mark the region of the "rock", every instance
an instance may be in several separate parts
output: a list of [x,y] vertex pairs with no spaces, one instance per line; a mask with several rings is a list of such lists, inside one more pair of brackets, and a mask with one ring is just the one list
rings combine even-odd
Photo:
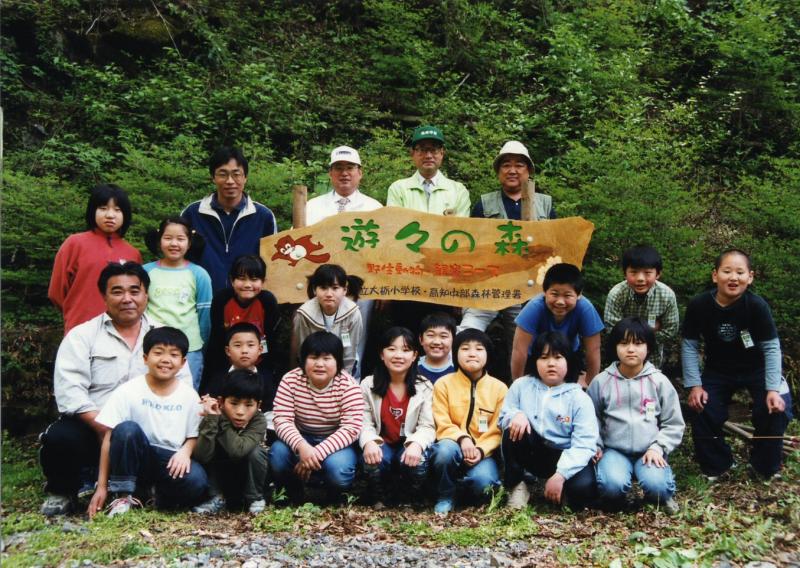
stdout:
[[490,566],[495,567],[502,567],[509,566],[514,562],[511,558],[501,553],[496,552],[490,554]]

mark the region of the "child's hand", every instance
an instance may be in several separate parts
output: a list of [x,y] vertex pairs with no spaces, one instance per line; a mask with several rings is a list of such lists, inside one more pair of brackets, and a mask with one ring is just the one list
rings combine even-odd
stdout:
[[221,413],[218,399],[210,396],[211,395],[205,395],[201,398],[200,402],[202,409],[200,413],[201,416],[212,415],[220,415]]
[[306,442],[302,442],[298,449],[299,464],[309,471],[317,471],[321,469],[321,463],[315,453],[313,446]]
[[530,434],[531,430],[531,425],[524,413],[520,410],[513,418],[508,428],[510,440],[515,442],[521,440],[525,434]]
[[785,402],[782,396],[776,391],[767,391],[766,400],[766,405],[769,413],[781,413],[785,411]]
[[90,520],[99,512],[101,511],[107,498],[107,488],[98,485],[87,508],[87,512]]
[[416,442],[410,442],[406,447],[401,457],[401,462],[409,467],[417,467],[421,461],[423,451],[421,445]]
[[471,467],[478,463],[481,459],[481,454],[470,437],[464,437],[461,441],[460,445],[462,452],[465,464]]
[[379,464],[382,460],[382,449],[377,443],[373,441],[369,441],[365,445],[363,449],[363,454],[364,462],[369,465],[375,465]]
[[603,450],[599,447],[596,452],[594,457],[592,459],[595,464],[597,464],[602,458],[603,454]]
[[660,468],[666,467],[667,463],[663,456],[657,451],[652,449],[648,449],[645,453],[642,459],[642,463],[645,465],[651,465]]
[[565,478],[559,473],[555,473],[547,480],[544,491],[544,495],[546,499],[554,503],[559,504],[561,501],[563,486],[565,482]]
[[708,401],[708,395],[702,386],[695,386],[691,388],[687,401],[690,408],[699,413],[703,411],[704,407]]
[[182,447],[171,457],[166,466],[169,474],[174,479],[179,478],[183,478],[185,474],[189,473],[190,470],[191,460],[190,456]]

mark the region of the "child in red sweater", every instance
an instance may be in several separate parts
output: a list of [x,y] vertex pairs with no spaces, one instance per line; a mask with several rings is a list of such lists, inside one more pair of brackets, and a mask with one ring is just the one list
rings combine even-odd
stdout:
[[121,263],[131,261],[142,264],[141,253],[123,239],[131,221],[131,206],[126,192],[114,184],[103,184],[92,189],[86,209],[86,221],[87,231],[71,235],[64,241],[56,255],[48,293],[48,297],[62,313],[64,318],[65,334],[72,328],[95,317],[104,312],[105,304],[97,284],[100,273],[110,262]]

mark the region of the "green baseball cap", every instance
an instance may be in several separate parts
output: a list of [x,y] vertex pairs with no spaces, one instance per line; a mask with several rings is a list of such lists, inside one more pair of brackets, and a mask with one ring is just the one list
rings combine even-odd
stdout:
[[423,125],[414,129],[411,140],[411,147],[423,140],[433,140],[439,142],[444,146],[445,140],[442,131],[438,127],[431,125]]

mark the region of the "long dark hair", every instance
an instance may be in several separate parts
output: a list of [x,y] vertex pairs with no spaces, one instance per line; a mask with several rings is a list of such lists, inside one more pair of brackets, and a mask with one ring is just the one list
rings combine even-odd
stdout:
[[[378,347],[380,351],[389,346],[398,338],[402,338],[405,345],[419,354],[419,349],[414,335],[408,328],[396,326],[387,330],[382,336]],[[382,359],[379,359],[374,370],[372,391],[382,398],[386,395],[391,379],[388,369]],[[418,357],[414,359],[406,373],[405,382],[407,394],[409,398],[413,397],[416,393],[415,384],[418,379],[417,365]]]

